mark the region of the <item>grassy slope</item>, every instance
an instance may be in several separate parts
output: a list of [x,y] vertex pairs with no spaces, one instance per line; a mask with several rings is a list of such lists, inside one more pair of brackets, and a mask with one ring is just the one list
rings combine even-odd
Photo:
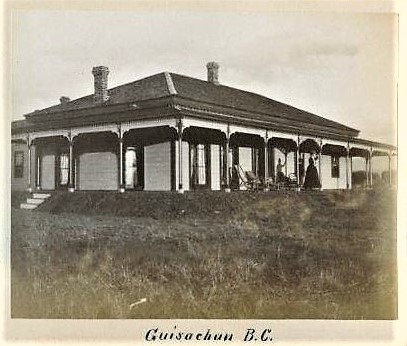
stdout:
[[[151,193],[116,194],[106,193],[59,195],[37,212],[12,209],[12,317],[57,318],[322,318],[345,319],[396,319],[396,247],[394,194],[389,191],[355,191],[350,192],[299,193],[272,193],[192,194],[186,195]],[[143,304],[131,305],[143,298],[148,299]]]

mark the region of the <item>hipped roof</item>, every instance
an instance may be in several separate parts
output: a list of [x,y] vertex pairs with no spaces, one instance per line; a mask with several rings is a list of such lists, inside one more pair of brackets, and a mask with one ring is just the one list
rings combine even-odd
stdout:
[[25,115],[26,121],[13,123],[13,130],[18,131],[49,119],[53,114],[63,115],[63,119],[67,120],[83,111],[84,116],[86,110],[103,107],[107,113],[111,113],[110,120],[115,121],[113,111],[115,105],[132,104],[136,109],[139,105],[142,109],[144,101],[162,100],[168,98],[168,102],[182,101],[183,105],[190,104],[202,110],[206,109],[227,111],[231,114],[239,111],[247,121],[255,119],[271,126],[287,123],[298,129],[316,127],[320,133],[325,128],[330,133],[337,133],[343,136],[356,137],[360,131],[339,123],[258,94],[222,85],[218,85],[202,80],[174,73],[160,73],[133,82],[115,87],[108,90],[109,99],[102,104],[96,103],[92,94],[70,101],[65,104],[59,104],[40,110]]

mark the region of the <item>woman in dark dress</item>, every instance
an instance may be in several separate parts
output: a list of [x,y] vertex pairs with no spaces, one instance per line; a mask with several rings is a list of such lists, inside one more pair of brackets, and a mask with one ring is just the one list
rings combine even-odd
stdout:
[[302,186],[306,189],[309,189],[320,188],[321,186],[318,175],[318,173],[317,169],[314,164],[314,161],[311,157],[309,160],[309,165],[306,172],[304,185]]

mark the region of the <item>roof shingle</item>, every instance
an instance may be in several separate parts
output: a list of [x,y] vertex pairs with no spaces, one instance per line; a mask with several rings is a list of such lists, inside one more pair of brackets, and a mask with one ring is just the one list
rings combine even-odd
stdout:
[[[344,125],[311,113],[254,93],[222,85],[216,85],[206,81],[177,74],[165,72],[157,74],[129,83],[112,88],[108,90],[109,100],[104,105],[110,105],[148,100],[174,95],[174,88],[178,98],[179,97],[200,102],[203,104],[208,104],[251,112],[260,114],[263,118],[274,117],[306,123],[329,127],[344,131],[359,132],[356,130]],[[56,112],[62,112],[68,110],[80,109],[98,106],[93,99],[93,95],[88,95],[71,101],[64,105],[60,104],[26,115],[30,118]],[[173,85],[169,85],[168,75]]]

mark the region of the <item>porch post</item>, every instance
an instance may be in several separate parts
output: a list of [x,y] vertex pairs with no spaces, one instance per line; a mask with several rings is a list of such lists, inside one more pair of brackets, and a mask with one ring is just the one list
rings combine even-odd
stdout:
[[[320,143],[320,148],[318,164],[319,166],[319,174],[320,186],[321,186],[320,190],[323,190],[322,179],[322,149],[323,143],[321,138]],[[305,161],[304,163],[304,169],[305,167]]]
[[365,159],[365,167],[366,183],[366,187],[369,187],[369,173],[368,168],[369,156],[369,152]]
[[178,160],[179,166],[179,182],[178,193],[182,193],[181,194],[184,192],[183,187],[183,178],[182,165],[183,161],[182,148],[182,143],[183,125],[181,117],[178,122],[178,148],[179,156]]
[[268,178],[269,165],[268,154],[268,135],[266,130],[266,135],[264,141],[264,191],[268,191],[269,189],[267,184]]
[[32,188],[31,173],[31,145],[32,145],[30,136],[28,133],[27,138],[28,156],[28,175],[27,173],[28,181],[28,186],[27,190],[30,194],[32,192]]
[[119,192],[124,194],[125,190],[123,178],[123,171],[124,167],[123,162],[123,135],[120,124],[118,127],[119,147]]
[[300,153],[299,150],[300,142],[300,138],[298,134],[297,139],[297,144],[295,162],[296,171],[297,187],[297,191],[300,191],[299,171],[299,157]]
[[275,149],[272,145],[271,147],[271,168],[272,178],[273,182],[276,182],[275,161]]
[[372,159],[373,155],[372,154],[372,150],[370,150],[369,159],[369,169],[370,183],[370,187],[373,187],[373,174],[372,163]]
[[346,154],[346,189],[349,189],[349,142],[347,143]]
[[391,187],[392,181],[391,166],[391,152],[389,155],[388,165],[389,173],[389,184]]
[[230,140],[230,129],[229,125],[227,126],[226,141],[225,146],[224,159],[226,167],[226,183],[225,192],[229,193],[231,192],[230,185],[230,164],[229,160]]
[[68,191],[70,192],[74,192],[75,188],[74,189],[73,174],[73,168],[74,170],[73,163],[73,140],[71,136],[70,135],[69,142],[69,184]]
[[36,190],[40,190],[41,189],[40,172],[41,174],[40,160],[40,156],[38,148],[36,148]]
[[352,177],[353,167],[352,157],[351,155],[349,156],[350,160],[350,188],[353,189]]

